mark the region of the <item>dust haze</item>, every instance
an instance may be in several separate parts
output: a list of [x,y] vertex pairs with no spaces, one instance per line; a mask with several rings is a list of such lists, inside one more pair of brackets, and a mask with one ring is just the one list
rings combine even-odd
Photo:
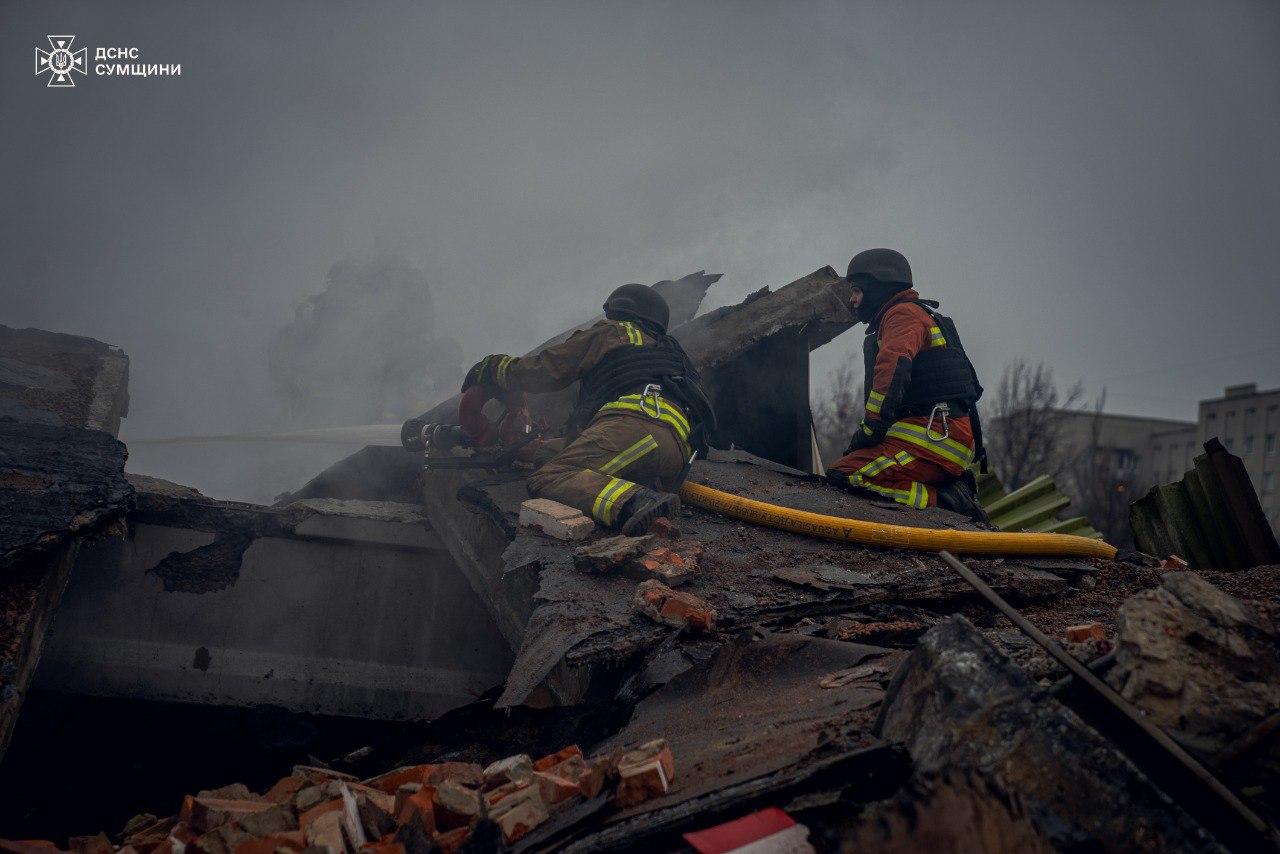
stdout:
[[[562,4],[9,2],[0,8],[0,322],[89,335],[120,346],[132,357],[131,408],[122,439],[379,421],[453,388],[468,363],[490,351],[519,352],[593,313],[614,284],[672,278],[699,269],[724,273],[706,307],[735,302],[762,285],[778,286],[872,245],[904,250],[923,292],[956,318],[981,373],[992,379],[1015,356],[1044,362],[1120,412],[1182,418],[1229,382],[1280,385],[1277,336],[1280,203],[1280,7],[1271,2],[1089,4],[605,3]],[[133,453],[131,468],[192,483],[218,495],[261,498],[346,452],[260,447],[241,463],[248,472],[229,479],[217,453]],[[81,78],[74,90],[52,90],[32,76],[31,53],[51,33],[75,33],[83,46],[136,46],[149,61],[183,63],[181,78]],[[405,286],[381,314],[357,296],[390,263]],[[860,344],[855,332],[817,354],[814,382]],[[301,320],[307,306],[343,304],[354,322]]]

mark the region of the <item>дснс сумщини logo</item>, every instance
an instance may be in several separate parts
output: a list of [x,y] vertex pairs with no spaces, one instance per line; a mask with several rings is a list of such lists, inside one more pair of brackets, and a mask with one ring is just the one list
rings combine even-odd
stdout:
[[75,39],[75,35],[47,35],[51,50],[46,51],[38,47],[35,50],[35,76],[49,71],[50,75],[47,87],[75,87],[72,72],[87,74],[87,47],[75,51],[71,49]]

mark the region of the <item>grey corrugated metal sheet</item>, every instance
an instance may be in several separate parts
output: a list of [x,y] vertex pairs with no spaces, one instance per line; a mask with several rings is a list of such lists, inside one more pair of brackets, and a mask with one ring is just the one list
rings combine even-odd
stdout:
[[978,486],[978,499],[999,531],[1028,531],[1048,533],[1064,533],[1102,539],[1102,535],[1090,526],[1086,517],[1078,516],[1063,520],[1056,518],[1070,503],[1070,499],[1058,490],[1052,478],[1046,475],[1039,476],[1011,493],[1007,493],[995,474],[978,474],[977,478]]
[[1142,551],[1156,556],[1179,555],[1194,569],[1238,569],[1280,562],[1280,546],[1266,518],[1255,490],[1242,461],[1229,453],[1215,437],[1204,445],[1206,453],[1195,458],[1193,468],[1179,481],[1154,487],[1130,507],[1130,521],[1137,547]]

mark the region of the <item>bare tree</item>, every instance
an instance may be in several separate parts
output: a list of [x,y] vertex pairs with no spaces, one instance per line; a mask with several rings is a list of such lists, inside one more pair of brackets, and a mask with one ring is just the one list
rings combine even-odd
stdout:
[[1104,442],[1102,434],[1103,414],[1106,393],[1105,388],[1093,406],[1088,435],[1080,448],[1074,449],[1072,466],[1069,473],[1072,483],[1073,513],[1085,515],[1111,545],[1124,548],[1133,547],[1133,534],[1129,522],[1129,504],[1150,486],[1139,481],[1137,459],[1132,451],[1114,447]]
[[1007,489],[1013,491],[1038,476],[1047,474],[1056,478],[1071,466],[1071,452],[1067,427],[1059,413],[1075,408],[1083,396],[1083,385],[1077,381],[1064,395],[1059,393],[1051,368],[1039,363],[1034,366],[1020,358],[1006,365],[993,398],[983,411],[988,434],[985,438],[991,463]]
[[824,388],[811,408],[818,446],[824,463],[829,465],[840,456],[863,416],[864,397],[865,391],[861,371],[861,353],[852,352],[839,366],[828,374]]

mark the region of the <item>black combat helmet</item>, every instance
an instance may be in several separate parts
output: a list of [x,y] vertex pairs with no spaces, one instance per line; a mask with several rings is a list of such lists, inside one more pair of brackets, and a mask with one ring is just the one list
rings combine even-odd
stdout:
[[603,307],[607,318],[615,320],[637,320],[653,324],[665,333],[670,317],[669,306],[662,296],[650,287],[640,284],[625,284],[614,290],[605,302]]
[[883,284],[898,284],[910,287],[913,283],[911,268],[906,258],[900,253],[894,250],[883,248],[874,248],[859,253],[850,260],[846,279],[855,283],[855,277],[862,278],[867,277]]

